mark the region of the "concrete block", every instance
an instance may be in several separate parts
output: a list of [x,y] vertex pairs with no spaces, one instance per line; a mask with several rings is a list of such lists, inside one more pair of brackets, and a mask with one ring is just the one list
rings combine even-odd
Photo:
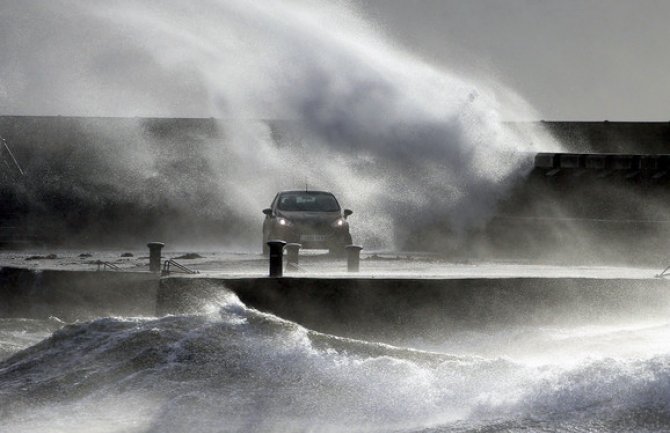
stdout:
[[579,154],[560,154],[559,159],[559,167],[562,169],[575,169],[584,167],[584,163],[585,155]]
[[585,155],[585,168],[590,169],[603,170],[608,168],[608,155],[600,154],[594,154],[590,155]]
[[632,155],[611,155],[609,159],[610,161],[610,168],[614,170],[631,170],[636,169],[636,158]]
[[558,167],[558,154],[552,153],[538,153],[535,157],[535,168],[546,169],[553,169]]

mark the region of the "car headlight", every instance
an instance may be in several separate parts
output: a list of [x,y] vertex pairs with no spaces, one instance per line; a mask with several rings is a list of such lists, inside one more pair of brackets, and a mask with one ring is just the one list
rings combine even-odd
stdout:
[[345,222],[344,218],[340,217],[332,223],[332,226],[336,228],[340,228],[345,226]]
[[292,226],[292,224],[288,219],[281,217],[280,216],[277,220],[278,224],[283,227],[287,227]]

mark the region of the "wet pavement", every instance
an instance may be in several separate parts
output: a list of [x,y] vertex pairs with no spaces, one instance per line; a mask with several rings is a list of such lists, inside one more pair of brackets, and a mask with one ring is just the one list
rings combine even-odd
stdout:
[[[663,269],[616,266],[586,266],[546,265],[506,262],[455,262],[443,258],[417,253],[395,252],[370,252],[362,251],[359,276],[363,277],[432,278],[599,278],[607,279],[620,278],[644,279],[655,278]],[[149,268],[148,251],[107,251],[41,250],[37,251],[5,251],[0,253],[0,267],[15,267],[32,269],[126,271],[148,272]],[[177,251],[163,250],[163,260],[171,259],[199,273],[193,276],[217,276],[224,277],[249,276],[260,277],[268,274],[268,259],[256,252],[230,251]],[[334,257],[323,251],[306,251],[300,253],[298,269],[285,269],[285,276],[299,277],[303,276],[333,278],[348,276],[346,258]],[[171,273],[177,273],[174,266]]]

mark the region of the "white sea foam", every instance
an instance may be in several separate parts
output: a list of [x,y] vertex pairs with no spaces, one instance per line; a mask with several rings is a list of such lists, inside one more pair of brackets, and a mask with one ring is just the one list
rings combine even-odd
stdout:
[[[415,431],[420,430],[457,431],[486,426],[505,426],[510,432],[530,429],[607,431],[616,428],[663,430],[670,379],[667,350],[627,352],[611,347],[609,352],[567,363],[555,356],[543,363],[526,361],[521,357],[480,356],[475,349],[455,356],[446,349],[440,354],[316,333],[289,321],[245,307],[232,293],[224,292],[196,315],[146,319],[107,318],[66,327],[50,338],[0,364],[0,426],[3,431],[96,431],[105,432],[262,431]],[[543,334],[547,344],[558,338],[567,355],[593,332],[567,327]],[[650,345],[658,344],[660,334],[651,342],[648,328],[621,328],[621,340],[640,337]],[[527,337],[509,328],[508,335],[518,341]],[[211,312],[216,304],[222,313],[218,318]],[[500,329],[498,340],[505,340],[505,329]],[[606,333],[614,336],[618,331],[611,326]],[[529,343],[541,339],[535,334]]]

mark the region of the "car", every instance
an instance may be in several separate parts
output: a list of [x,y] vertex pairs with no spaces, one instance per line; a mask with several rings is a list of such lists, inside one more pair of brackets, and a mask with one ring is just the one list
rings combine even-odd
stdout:
[[351,244],[352,240],[347,219],[353,212],[349,209],[342,209],[338,201],[332,193],[324,191],[285,191],[277,193],[269,208],[264,209],[265,219],[263,225],[263,253],[267,255],[270,251],[266,243],[270,240],[282,240],[288,243],[300,243],[302,249],[328,249],[331,253],[340,254],[344,251],[344,247]]

